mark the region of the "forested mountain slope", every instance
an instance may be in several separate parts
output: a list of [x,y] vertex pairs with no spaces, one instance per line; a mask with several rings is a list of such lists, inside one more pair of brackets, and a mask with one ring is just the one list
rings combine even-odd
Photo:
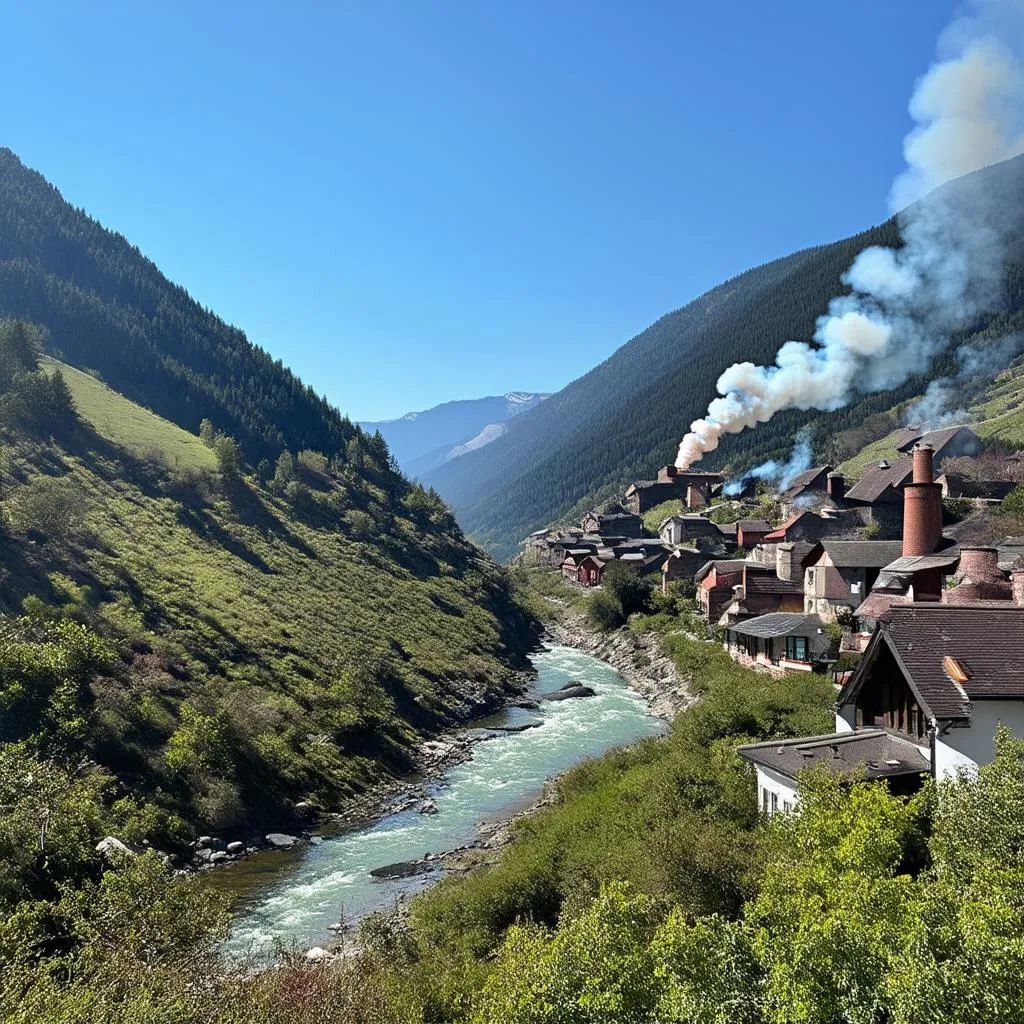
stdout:
[[406,770],[421,735],[495,703],[507,692],[535,636],[532,621],[517,604],[505,573],[465,540],[443,504],[390,469],[386,447],[359,432],[331,459],[311,450],[283,456],[269,485],[248,472],[228,438],[206,443],[81,373],[51,362],[36,370],[32,329],[0,321],[0,610],[8,614],[0,646],[0,744],[25,743],[37,756],[88,757],[113,774],[124,792],[200,829],[274,820],[299,799],[331,807],[388,771]]
[[9,149],[0,148],[0,316],[21,317],[49,328],[52,346],[71,364],[98,371],[116,390],[193,432],[204,417],[238,440],[249,460],[275,459],[283,449],[313,448],[330,454],[342,449],[354,433],[352,424],[281,364],[170,281],[136,247],[69,204],[41,175],[25,167]]
[[[837,243],[805,250],[741,274],[653,324],[594,369],[509,425],[507,433],[482,451],[470,453],[424,477],[451,504],[466,531],[500,558],[512,555],[523,536],[575,508],[583,500],[610,496],[634,479],[648,477],[659,466],[673,461],[679,441],[693,419],[704,412],[719,374],[734,361],[771,362],[781,342],[789,338],[809,338],[831,299],[845,290],[841,278],[859,251],[870,245],[894,246],[900,243],[895,219]],[[731,462],[747,464],[788,449],[797,425],[817,421],[819,434],[841,430],[922,390],[922,380],[910,380],[901,389],[871,396],[823,419],[816,413],[785,413],[754,431],[731,437],[701,465],[712,469]],[[1021,249],[1024,238],[1024,157],[982,171],[987,186],[1005,196],[1006,213],[1018,229],[1014,258],[1007,270],[1003,311],[1024,308],[1024,280]],[[937,372],[952,364],[939,362]]]

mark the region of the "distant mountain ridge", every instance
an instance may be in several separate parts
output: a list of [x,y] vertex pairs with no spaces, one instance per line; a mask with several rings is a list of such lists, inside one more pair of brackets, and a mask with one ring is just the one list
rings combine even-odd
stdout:
[[449,461],[486,445],[503,435],[509,420],[534,408],[549,396],[544,392],[510,391],[503,395],[447,402],[423,411],[414,411],[394,420],[361,422],[360,427],[370,433],[380,431],[403,471],[414,477],[419,477]]
[[[657,468],[674,460],[679,441],[715,393],[715,380],[729,364],[743,360],[771,364],[782,340],[810,337],[831,299],[847,291],[842,279],[858,252],[869,246],[899,247],[901,240],[895,217],[880,225],[833,243],[803,250],[742,273],[663,317],[621,347],[612,356],[527,413],[509,422],[507,431],[484,449],[470,452],[423,475],[423,484],[435,487],[452,506],[464,530],[499,558],[511,557],[526,534],[580,508],[583,503],[614,496],[634,479],[650,478]],[[713,470],[730,462],[743,466],[788,453],[797,426],[816,423],[816,436],[841,431],[922,391],[927,377],[919,377],[894,390],[866,396],[835,413],[784,412],[756,429],[725,438],[719,450],[700,463]],[[976,172],[1005,208],[1013,237],[1009,249],[1001,305],[980,319],[975,329],[1024,309],[1024,156]],[[942,376],[955,368],[950,358],[940,357],[929,373]]]

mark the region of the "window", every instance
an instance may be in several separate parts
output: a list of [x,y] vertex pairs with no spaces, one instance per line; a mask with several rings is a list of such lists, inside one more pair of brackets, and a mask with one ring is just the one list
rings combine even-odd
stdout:
[[783,812],[788,815],[791,812],[792,806],[790,801],[783,801]]
[[765,814],[767,814],[769,810],[769,792],[766,788],[762,788],[762,809]]
[[786,655],[788,659],[799,661],[808,661],[807,637],[786,637]]
[[771,813],[774,814],[778,811],[778,794],[772,791],[771,798]]

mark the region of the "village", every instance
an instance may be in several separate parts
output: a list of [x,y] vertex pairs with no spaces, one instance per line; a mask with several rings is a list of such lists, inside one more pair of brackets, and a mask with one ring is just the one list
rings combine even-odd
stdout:
[[[980,438],[967,426],[937,430],[903,429],[895,439],[896,457],[874,461],[852,485],[828,465],[814,466],[788,480],[779,492],[756,495],[743,479],[730,482],[723,474],[662,468],[654,480],[633,482],[618,505],[586,514],[578,527],[556,527],[531,534],[524,546],[524,560],[560,574],[569,586],[598,589],[609,565],[619,562],[656,581],[662,592],[690,596],[710,639],[723,645],[734,660],[762,672],[830,672],[836,691],[834,733],[744,745],[738,752],[756,768],[759,805],[767,815],[796,808],[798,773],[820,763],[844,774],[886,779],[893,792],[913,793],[927,776],[940,779],[991,761],[999,725],[1024,734],[1024,537],[1000,535],[1002,503],[1024,477],[1024,458],[1018,453],[979,457]],[[650,526],[661,508],[679,508]]]

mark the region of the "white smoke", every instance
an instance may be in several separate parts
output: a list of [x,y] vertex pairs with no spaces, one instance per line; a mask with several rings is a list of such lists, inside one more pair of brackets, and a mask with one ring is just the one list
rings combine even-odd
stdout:
[[786,491],[798,475],[810,468],[812,459],[812,449],[809,431],[801,430],[797,434],[793,448],[788,459],[784,463],[772,460],[762,463],[741,476],[730,480],[723,489],[724,495],[733,496],[739,494],[750,480],[766,480],[775,482],[776,490],[782,492]]
[[897,209],[910,202],[898,218],[904,245],[898,250],[873,247],[860,253],[843,279],[852,293],[832,300],[827,315],[819,319],[812,343],[788,340],[781,346],[771,367],[745,362],[730,366],[717,380],[718,395],[682,441],[675,464],[684,469],[718,446],[723,435],[742,432],[786,409],[831,411],[845,405],[855,391],[875,391],[894,387],[925,368],[936,351],[947,343],[951,332],[965,323],[998,294],[1002,265],[999,211],[977,184],[961,181],[953,195],[947,190],[932,191],[949,180],[1024,152],[1024,67],[993,29],[1024,24],[1024,0],[986,0],[975,4],[977,16],[953,23],[940,40],[940,60],[918,81],[909,108],[917,125],[904,142],[907,169],[893,185],[891,201]]
[[1024,351],[1024,334],[1016,333],[985,344],[963,346],[957,353],[957,371],[950,376],[932,381],[923,396],[908,407],[904,419],[907,424],[932,429],[967,423],[973,416],[965,409],[958,406],[963,385],[990,377],[1006,367]]

